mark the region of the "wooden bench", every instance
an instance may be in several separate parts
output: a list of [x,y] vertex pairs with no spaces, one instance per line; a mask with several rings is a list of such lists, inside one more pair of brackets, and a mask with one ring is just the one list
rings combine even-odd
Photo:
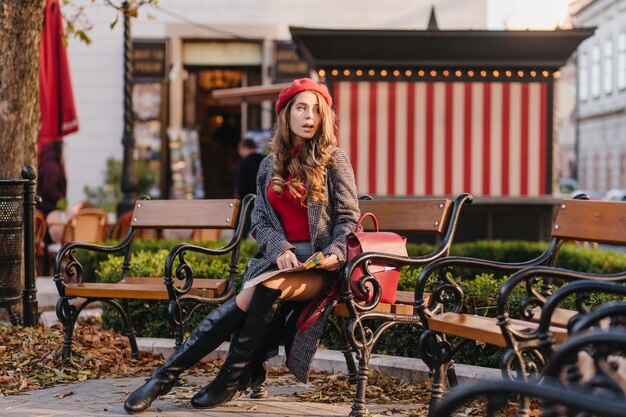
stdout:
[[[461,344],[472,340],[509,349],[502,364],[503,372],[512,377],[513,373],[524,374],[545,363],[545,352],[538,348],[538,344],[545,345],[548,335],[553,342],[561,342],[568,337],[567,326],[571,319],[584,311],[572,311],[556,306],[547,313],[542,309],[552,295],[554,284],[583,279],[620,281],[626,278],[623,271],[613,275],[600,275],[564,270],[553,266],[563,243],[567,241],[584,241],[618,245],[626,245],[626,204],[619,202],[593,201],[575,199],[561,201],[552,230],[552,240],[547,250],[535,259],[518,263],[504,263],[472,258],[452,257],[436,261],[426,266],[419,277],[416,298],[425,293],[432,293],[427,302],[418,302],[417,310],[427,330],[421,335],[419,347],[421,357],[431,369],[433,374],[431,409],[442,399],[445,388],[445,376],[451,386],[456,384],[452,359]],[[499,291],[497,302],[497,317],[485,317],[464,313],[464,301],[462,289],[453,279],[454,268],[461,268],[466,272],[468,267],[477,270],[507,272],[512,274]],[[509,314],[510,296],[514,289],[522,287],[525,292],[520,307],[520,319],[512,320]],[[526,361],[523,357],[531,351],[535,359]],[[462,339],[452,344],[450,335]],[[474,275],[466,273],[462,278],[472,279]],[[444,298],[450,309],[445,312]]]
[[[577,415],[624,416],[626,407],[625,377],[626,369],[624,358],[626,354],[626,330],[624,326],[624,317],[626,313],[626,303],[622,302],[608,303],[585,315],[584,319],[585,323],[576,330],[567,341],[563,342],[551,356],[537,379],[524,382],[508,380],[500,381],[482,381],[454,388],[435,410],[432,417],[446,417],[454,415],[456,411],[467,409],[469,403],[473,413],[483,412],[486,417],[498,415],[512,415],[509,406],[510,401],[518,401],[517,417],[535,415],[531,409],[531,399],[541,402],[542,415]],[[600,319],[611,318],[610,326],[602,328],[598,326]],[[484,408],[476,409],[478,397],[482,397]],[[581,281],[574,284],[577,286],[586,284]]]
[[[178,347],[182,343],[183,328],[191,314],[200,306],[206,304],[219,304],[231,298],[236,292],[235,281],[238,271],[239,248],[246,214],[251,208],[255,196],[249,195],[241,201],[234,199],[194,200],[141,200],[136,202],[128,234],[119,244],[109,246],[77,242],[70,242],[64,245],[56,257],[54,279],[59,295],[56,312],[65,332],[63,359],[68,358],[71,353],[71,345],[74,326],[81,311],[88,305],[96,301],[106,302],[118,310],[124,323],[125,333],[129,340],[132,356],[137,358],[139,354],[128,301],[132,299],[163,300],[169,303],[168,311]],[[182,243],[173,248],[166,261],[165,277],[129,277],[132,253],[132,245],[135,235],[147,229],[233,229],[233,238],[222,247],[210,248],[189,243]],[[103,253],[123,253],[124,259],[119,275],[119,282],[113,283],[96,282],[95,277],[83,277],[83,269],[74,256],[76,250],[85,250]],[[186,252],[196,252],[210,256],[230,254],[230,269],[228,278],[195,278],[185,259]],[[181,300],[191,300],[194,306],[188,313],[180,307]]]
[[[528,379],[533,378],[552,356],[559,343],[563,342],[571,335],[594,326],[598,327],[611,324],[611,319],[617,320],[612,324],[617,324],[623,321],[624,306],[620,304],[621,309],[616,309],[611,302],[593,306],[589,303],[592,296],[597,299],[604,295],[626,301],[626,271],[613,274],[595,274],[581,273],[558,268],[534,267],[515,273],[500,290],[498,297],[498,323],[506,342],[507,350],[502,363],[502,371],[510,378]],[[510,324],[508,302],[515,287],[524,286],[528,295],[534,285],[537,277],[557,283],[561,286],[540,305],[541,313],[535,327],[526,329],[518,329]],[[565,328],[553,325],[553,317],[567,299],[571,299],[576,309],[570,311],[571,315]]]
[[[397,199],[363,200],[359,201],[361,213],[370,212],[375,214],[379,222],[380,230],[401,233],[427,234],[436,236],[438,245],[433,252],[421,256],[401,257],[371,252],[360,255],[347,264],[341,276],[342,281],[340,302],[334,307],[332,316],[338,320],[330,320],[342,336],[344,343],[342,350],[345,356],[351,381],[357,383],[356,397],[352,409],[351,416],[367,415],[368,411],[365,405],[365,391],[368,380],[370,354],[377,340],[386,329],[400,324],[420,326],[421,322],[415,311],[415,291],[398,291],[395,304],[380,303],[379,286],[374,286],[372,302],[361,302],[356,300],[350,286],[350,278],[355,270],[364,272],[361,281],[369,277],[362,267],[372,261],[381,261],[396,265],[399,269],[405,266],[417,268],[435,260],[448,255],[455,234],[458,218],[463,205],[471,203],[472,197],[468,194],[461,194],[453,201],[446,199]],[[364,225],[365,231],[374,226],[368,221]],[[358,359],[358,370],[354,362],[353,351]],[[427,300],[429,295],[423,295]]]

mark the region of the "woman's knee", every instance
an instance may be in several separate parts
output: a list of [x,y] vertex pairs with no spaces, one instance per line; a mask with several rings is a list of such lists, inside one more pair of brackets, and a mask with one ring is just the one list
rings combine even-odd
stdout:
[[239,294],[236,295],[235,300],[236,303],[239,308],[244,311],[247,311],[254,289],[254,287],[250,287],[252,288],[247,288],[242,290]]
[[283,279],[270,279],[261,283],[260,285],[264,286],[271,289],[281,289],[281,287],[285,280]]
[[310,273],[293,274],[288,274],[291,276],[282,276],[270,279],[260,284],[270,288],[280,290],[282,291],[281,298],[286,299],[301,299],[305,300],[314,297],[324,286],[324,282],[319,274]]

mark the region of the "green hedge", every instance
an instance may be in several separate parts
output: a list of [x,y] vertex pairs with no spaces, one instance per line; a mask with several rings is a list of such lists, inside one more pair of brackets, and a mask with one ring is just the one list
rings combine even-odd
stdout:
[[[544,252],[548,244],[544,242],[498,241],[479,241],[454,245],[452,254],[508,262],[517,262],[531,259]],[[597,273],[611,273],[626,270],[626,253],[591,249],[567,244],[561,250],[557,265],[566,268]],[[495,301],[498,288],[506,277],[478,272],[473,280],[458,280],[467,299],[465,307],[467,312],[493,316],[495,312]],[[171,331],[167,317],[167,302],[134,300],[130,302],[137,334],[144,337],[172,337]],[[131,266],[131,275],[160,277],[154,279],[162,279],[165,260],[169,249],[179,242],[157,241],[138,241],[135,245],[135,252]],[[375,353],[412,357],[418,357],[418,340],[421,330],[411,326],[400,325],[389,329],[377,342]],[[502,351],[495,347],[469,343],[455,357],[456,362],[485,366],[499,367]],[[196,276],[213,276],[226,278],[228,273],[228,256],[220,256],[212,259],[192,253],[188,258]],[[84,263],[85,269],[96,270],[96,276],[104,282],[118,281],[123,258],[109,255],[104,258],[97,256],[89,258],[81,257],[81,262],[92,262],[88,268]],[[403,268],[398,289],[408,291],[414,290],[415,279],[421,270]],[[122,323],[115,310],[105,305],[103,317],[104,327],[122,331]],[[248,260],[257,251],[254,242],[247,241],[242,243],[239,271],[244,271]],[[322,340],[322,346],[335,349],[339,346],[337,337],[331,325],[327,325]],[[424,244],[408,244],[408,253],[415,256],[433,251],[433,246]],[[518,292],[512,297],[510,310],[514,316],[522,295]],[[188,331],[212,308],[207,307],[194,316]],[[212,241],[211,245],[221,244]]]
[[[182,242],[178,241],[156,240],[137,240],[134,245],[130,275],[142,277],[154,277],[157,281],[162,282],[164,274],[164,268],[167,255],[172,248]],[[129,304],[135,329],[138,335],[145,337],[172,337],[173,333],[167,317],[167,303],[153,300],[129,300]],[[95,275],[101,282],[116,282],[120,280],[123,258],[122,254],[88,254],[82,253],[80,260],[86,270],[95,270]],[[230,255],[223,255],[211,257],[190,252],[185,258],[192,268],[194,277],[228,278]],[[103,322],[104,327],[121,331],[124,325],[117,310],[105,303],[104,307]],[[239,271],[244,271],[248,261],[257,250],[255,242],[249,241],[243,241],[240,247],[240,258],[238,265]],[[208,306],[202,308],[193,317],[189,327],[192,329],[212,307]],[[222,246],[226,243],[222,241],[212,241],[201,244],[208,247],[217,247]],[[236,280],[239,285],[242,275],[240,273]]]
[[[113,257],[122,257],[124,253],[120,252],[113,254],[106,254],[82,249],[76,250],[76,257],[83,267],[83,275],[86,281],[92,281],[101,277],[96,272],[100,263]],[[133,255],[139,252],[155,252],[159,250],[165,250],[168,252],[177,245],[187,241],[177,240],[149,239],[142,240],[138,239],[133,242]],[[257,250],[256,245],[253,241],[243,241],[240,247],[240,258],[247,261]],[[200,244],[209,247],[215,247],[222,246],[226,243],[222,241],[209,241]],[[117,241],[107,241],[101,245],[112,246],[118,243]]]

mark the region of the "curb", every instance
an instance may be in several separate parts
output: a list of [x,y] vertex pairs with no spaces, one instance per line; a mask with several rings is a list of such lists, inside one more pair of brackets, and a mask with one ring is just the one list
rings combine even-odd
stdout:
[[[380,371],[391,377],[401,378],[410,383],[418,383],[430,380],[429,369],[421,359],[374,354],[370,358],[370,369]],[[337,372],[347,373],[345,359],[341,351],[325,349],[317,349],[312,364],[312,369],[317,372],[339,373]],[[490,379],[502,379],[501,371],[498,369],[459,364],[455,364],[455,369],[459,382]],[[158,338],[137,338],[139,350],[162,355],[167,358],[174,350],[174,339]],[[225,341],[221,346],[203,358],[203,361],[219,359],[225,359],[228,353],[229,343]],[[269,366],[274,367],[284,366],[286,358],[282,345],[277,356],[269,360]]]

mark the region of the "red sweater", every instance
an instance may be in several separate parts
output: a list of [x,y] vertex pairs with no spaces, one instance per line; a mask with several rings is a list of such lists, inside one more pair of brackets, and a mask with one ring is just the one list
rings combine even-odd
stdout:
[[[307,206],[291,195],[287,188],[284,188],[282,197],[272,189],[271,181],[267,191],[269,202],[278,216],[286,235],[287,240],[291,242],[307,241],[310,240],[308,217],[308,211]],[[298,144],[292,151],[293,156],[302,149],[302,144]],[[293,178],[289,175],[285,180],[289,181]],[[300,192],[305,192],[303,188]]]
[[[271,182],[268,188],[268,199],[274,210],[277,214],[285,232],[287,240],[291,242],[306,241],[310,240],[308,217],[308,210],[306,205],[301,203],[298,199],[294,198],[289,191],[285,187],[282,197],[272,189]],[[288,177],[287,182],[292,178]]]

